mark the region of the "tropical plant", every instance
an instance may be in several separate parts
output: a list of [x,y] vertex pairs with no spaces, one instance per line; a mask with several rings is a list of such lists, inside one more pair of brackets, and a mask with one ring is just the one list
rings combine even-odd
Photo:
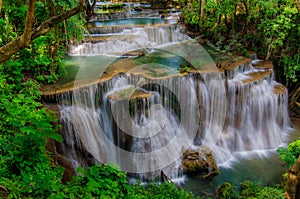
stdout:
[[298,157],[299,157],[300,153],[300,140],[296,140],[296,141],[290,143],[287,147],[288,148],[281,148],[283,147],[278,148],[277,152],[279,153],[279,157],[287,163],[290,168],[296,162]]

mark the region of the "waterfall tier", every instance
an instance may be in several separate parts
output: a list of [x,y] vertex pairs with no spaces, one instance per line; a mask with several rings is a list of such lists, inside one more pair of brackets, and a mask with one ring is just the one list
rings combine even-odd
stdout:
[[[189,39],[188,36],[181,33],[181,29],[177,26],[171,25],[173,26],[166,26],[136,27],[128,29],[125,27],[109,27],[93,29],[92,30],[97,33],[96,30],[100,32],[101,36],[105,36],[105,39],[101,40],[97,40],[100,42],[89,42],[78,45],[69,45],[69,54],[73,56],[84,56],[107,55],[113,55],[122,56],[125,52],[141,49],[151,48],[159,46],[176,42],[181,42]],[[118,32],[120,35],[111,35],[109,36],[101,34],[104,32]],[[99,36],[99,34],[93,34],[93,36]],[[123,37],[118,36],[123,35]]]
[[[60,107],[60,122],[63,126],[62,133],[65,139],[65,153],[80,165],[88,165],[87,158],[97,162],[115,162],[124,170],[133,173],[143,173],[163,169],[173,178],[178,174],[180,156],[182,148],[187,148],[193,145],[203,145],[209,147],[213,152],[218,165],[232,158],[234,153],[252,151],[262,151],[276,148],[285,141],[290,126],[287,105],[287,90],[272,79],[272,69],[256,69],[248,60],[227,72],[227,79],[224,71],[214,72],[193,72],[168,76],[163,78],[155,78],[133,73],[119,73],[105,80],[64,92],[49,93],[44,96],[44,100],[50,100],[54,98]],[[173,169],[167,170],[170,164]]]

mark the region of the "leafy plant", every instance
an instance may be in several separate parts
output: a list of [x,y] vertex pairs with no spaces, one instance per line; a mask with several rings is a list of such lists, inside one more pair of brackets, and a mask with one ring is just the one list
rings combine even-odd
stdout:
[[245,181],[241,184],[240,189],[240,196],[239,198],[243,199],[247,199],[251,198],[260,199],[270,198],[279,199],[284,199],[284,190],[278,187],[274,187],[262,186],[256,183],[248,181]]
[[45,110],[38,101],[40,93],[38,89],[37,83],[31,80],[23,83],[18,87],[14,84],[10,84],[5,80],[3,74],[0,77],[0,95],[1,99],[0,106],[0,152],[0,157],[1,161],[0,168],[0,184],[8,189],[7,197],[12,198],[20,198],[25,195],[35,197],[44,197],[59,190],[61,186],[61,180],[63,169],[59,167],[55,167],[49,158],[46,148],[46,139],[52,138],[60,142],[61,136],[56,133],[56,128],[51,124],[56,121],[54,116]]
[[217,197],[220,199],[236,199],[238,198],[238,194],[234,189],[230,183],[226,182],[224,183],[218,187],[217,193]]
[[231,198],[238,199],[266,199],[264,198],[284,199],[284,191],[281,187],[276,187],[262,186],[257,183],[248,181],[244,181],[240,186],[240,188],[239,192],[236,191],[230,183],[226,182],[221,185],[218,189],[217,196],[218,199],[227,199]]
[[278,154],[279,152],[279,157],[285,161],[288,165],[290,168],[296,162],[298,157],[299,157],[300,153],[300,140],[296,140],[296,141],[290,143],[287,147],[288,148],[283,148],[281,147],[277,149]]
[[179,69],[180,73],[186,73],[190,72],[191,68],[187,66],[183,66],[185,67],[180,67]]
[[[69,195],[76,197],[81,197],[83,196],[87,198],[91,198],[95,197],[100,198],[123,198],[132,194],[133,189],[128,185],[126,178],[126,174],[122,172],[114,166],[110,165],[97,165],[90,167],[86,172],[83,168],[79,168],[78,171],[80,175],[76,177],[73,181],[69,183],[70,191]],[[82,188],[78,189],[79,184]]]

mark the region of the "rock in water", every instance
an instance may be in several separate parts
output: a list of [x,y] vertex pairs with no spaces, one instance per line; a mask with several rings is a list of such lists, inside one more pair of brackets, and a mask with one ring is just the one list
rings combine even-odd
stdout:
[[196,176],[201,176],[201,178],[206,179],[210,179],[219,174],[219,171],[216,164],[211,151],[206,147],[203,146],[199,147],[195,147],[187,149],[183,149],[182,154],[182,164],[183,172],[189,175]]

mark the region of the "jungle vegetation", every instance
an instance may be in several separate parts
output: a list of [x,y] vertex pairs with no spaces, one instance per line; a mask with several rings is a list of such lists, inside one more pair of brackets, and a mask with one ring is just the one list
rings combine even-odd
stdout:
[[[5,198],[193,198],[192,194],[186,192],[169,183],[159,185],[151,184],[147,186],[135,185],[129,185],[126,179],[126,175],[114,166],[110,165],[96,165],[86,170],[79,167],[78,171],[81,175],[75,176],[71,182],[62,183],[63,168],[57,165],[51,153],[46,150],[46,139],[62,140],[61,136],[57,134],[59,127],[56,116],[44,108],[41,102],[40,86],[57,81],[65,72],[63,63],[64,55],[69,41],[76,40],[81,40],[85,29],[86,18],[91,15],[93,6],[83,0],[0,0],[0,127],[0,197]],[[277,0],[273,1],[243,0],[234,1],[230,0],[221,1],[217,0],[180,0],[180,4],[183,9],[185,24],[189,30],[199,32],[213,44],[217,50],[230,53],[247,49],[256,51],[260,55],[275,62],[278,79],[293,90],[299,90],[299,80],[300,60],[299,56],[300,34],[299,1]],[[224,185],[219,194],[220,197],[229,198],[229,193],[232,198],[251,196],[255,197],[280,196],[284,191],[284,187],[274,188],[265,188],[249,182],[242,185],[241,193],[234,192],[229,185]],[[300,143],[296,142],[286,149],[279,149],[280,155],[291,166],[299,154]],[[164,6],[169,1],[161,1]]]

